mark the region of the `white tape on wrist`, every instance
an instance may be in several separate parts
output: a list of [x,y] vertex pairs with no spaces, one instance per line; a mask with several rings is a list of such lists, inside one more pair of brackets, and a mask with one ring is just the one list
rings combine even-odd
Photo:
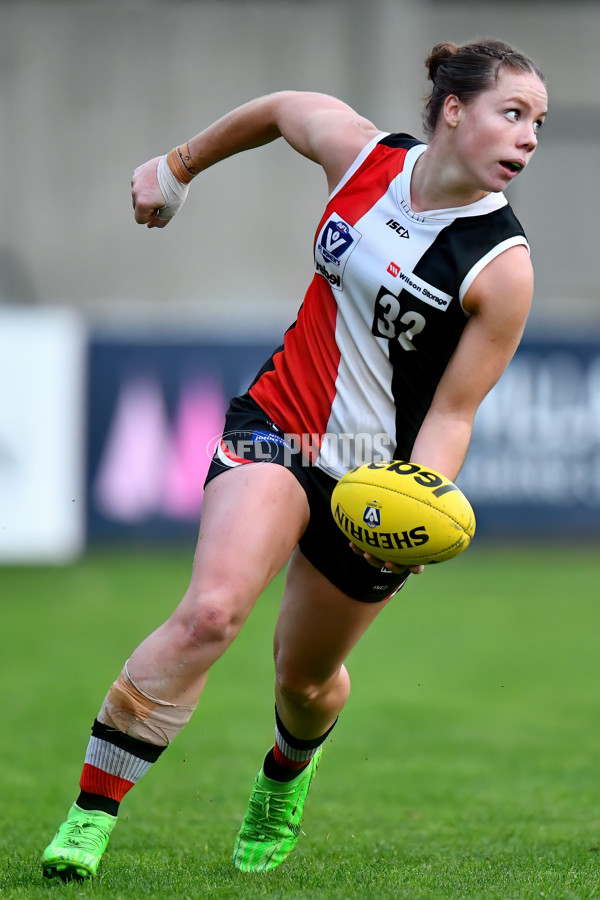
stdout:
[[158,210],[158,218],[165,220],[169,220],[175,216],[182,206],[187,196],[189,189],[189,185],[183,184],[174,176],[166,161],[166,155],[159,159],[157,170],[157,178],[160,189],[165,199],[165,205]]

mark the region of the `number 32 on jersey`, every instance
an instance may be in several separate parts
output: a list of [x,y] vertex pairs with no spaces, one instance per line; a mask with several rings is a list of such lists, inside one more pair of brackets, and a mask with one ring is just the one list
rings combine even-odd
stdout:
[[409,292],[402,290],[399,295],[392,294],[387,288],[382,286],[376,298],[372,333],[376,336],[391,340],[397,339],[404,350],[411,351],[416,349],[413,343],[415,336],[422,332],[426,324],[426,318],[416,311],[409,309],[403,312],[402,305],[402,299],[403,295],[411,296]]

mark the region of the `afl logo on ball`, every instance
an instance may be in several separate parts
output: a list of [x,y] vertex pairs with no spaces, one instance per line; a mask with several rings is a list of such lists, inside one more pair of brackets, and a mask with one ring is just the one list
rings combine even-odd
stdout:
[[371,528],[378,528],[381,524],[381,515],[379,506],[374,500],[374,505],[366,505],[363,515],[363,520],[364,524]]

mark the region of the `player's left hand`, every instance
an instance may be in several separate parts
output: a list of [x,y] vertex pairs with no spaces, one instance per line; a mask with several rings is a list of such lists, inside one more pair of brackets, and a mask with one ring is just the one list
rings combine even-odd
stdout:
[[404,566],[393,562],[380,559],[368,553],[364,552],[361,548],[350,542],[350,547],[354,553],[363,557],[367,563],[373,567],[380,569],[384,566],[392,572],[396,574],[402,574],[408,570],[413,574],[422,574],[425,569],[425,565],[408,566]]

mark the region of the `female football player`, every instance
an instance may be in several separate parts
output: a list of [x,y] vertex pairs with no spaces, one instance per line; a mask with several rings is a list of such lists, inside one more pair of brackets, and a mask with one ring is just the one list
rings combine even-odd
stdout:
[[137,648],[110,689],[94,723],[81,777],[79,796],[42,859],[46,876],[87,878],[96,872],[123,798],[189,720],[200,698],[209,669],[233,641],[262,591],[287,563],[287,578],[275,635],[275,741],[256,779],[234,850],[234,865],[242,871],[263,872],[281,864],[297,842],[305,799],[326,739],[348,697],[351,683],[344,662],[352,647],[409,576],[407,569],[352,549],[329,513],[330,494],[338,478],[355,463],[352,443],[335,444],[340,435],[383,435],[388,458],[414,460],[455,480],[466,454],[477,407],[508,365],[520,340],[532,298],[533,278],[527,240],[502,192],[530,163],[548,107],[544,79],[532,61],[501,42],[438,43],[426,62],[433,87],[424,112],[426,143],[405,134],[384,133],[340,100],[320,94],[286,91],[265,96],[237,108],[181,146],[136,168],[132,182],[135,221],[151,228],[165,228],[183,203],[193,179],[222,159],[280,138],[324,169],[329,197],[315,234],[315,273],[295,323],[244,395],[233,399],[207,479],[198,544],[189,588],[171,617]]

